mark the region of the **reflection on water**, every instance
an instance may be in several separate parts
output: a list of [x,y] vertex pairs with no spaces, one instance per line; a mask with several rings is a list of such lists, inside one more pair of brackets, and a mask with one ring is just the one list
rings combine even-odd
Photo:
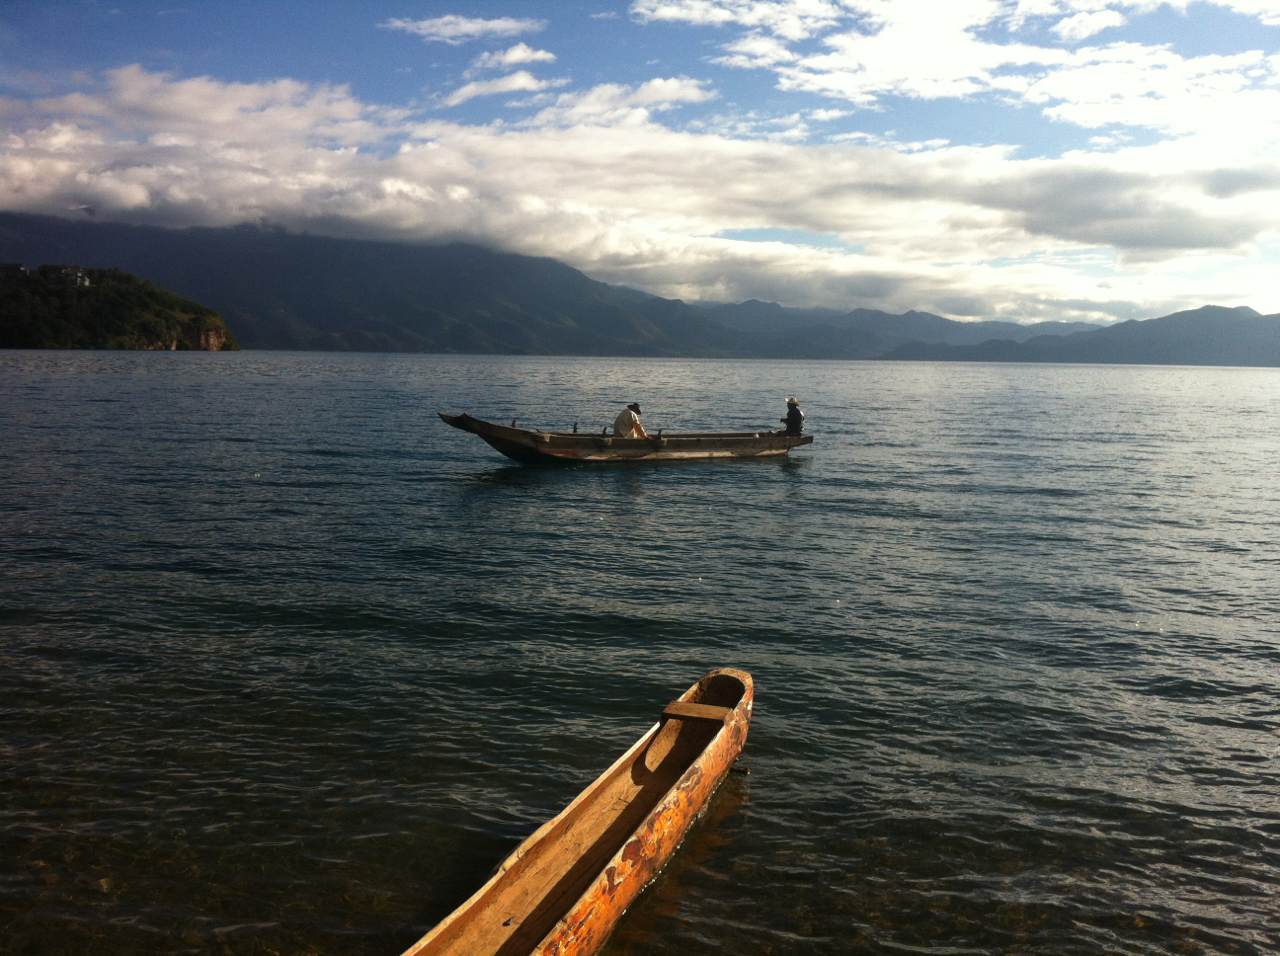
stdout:
[[[0,354],[0,710],[5,718],[0,785],[0,932],[9,951],[396,952],[472,892],[500,859],[643,733],[661,706],[712,665],[731,664],[754,672],[758,705],[745,757],[667,871],[632,910],[608,948],[611,952],[1262,953],[1280,948],[1280,774],[1277,770],[1280,529],[1280,373],[1264,370],[526,359],[375,355],[22,353]],[[637,399],[654,428],[747,430],[769,426],[790,392],[799,393],[818,441],[784,461],[525,470],[434,418],[438,408],[588,431]]]

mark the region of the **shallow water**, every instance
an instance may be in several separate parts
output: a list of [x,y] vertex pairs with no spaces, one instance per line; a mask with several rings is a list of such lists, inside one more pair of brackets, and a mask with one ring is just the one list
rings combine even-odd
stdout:
[[[618,928],[609,953],[1263,953],[1280,949],[1280,370],[233,353],[179,354],[0,352],[0,935],[8,952],[396,953],[468,895],[520,839],[570,799],[651,723],[660,707],[713,665],[734,664],[755,674],[758,706],[744,758],[674,861]],[[786,460],[525,470],[435,418],[437,408],[549,427],[599,428],[627,401],[640,400],[651,428],[767,428],[799,392],[817,441]]]

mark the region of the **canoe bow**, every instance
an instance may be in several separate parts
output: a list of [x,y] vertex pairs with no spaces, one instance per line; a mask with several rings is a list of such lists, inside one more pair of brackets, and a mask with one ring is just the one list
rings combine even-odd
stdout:
[[602,946],[624,911],[667,862],[745,745],[753,704],[753,682],[747,672],[723,667],[708,673],[664,710],[658,722],[554,818],[538,829],[501,863],[487,883],[407,951],[403,956],[590,956]]

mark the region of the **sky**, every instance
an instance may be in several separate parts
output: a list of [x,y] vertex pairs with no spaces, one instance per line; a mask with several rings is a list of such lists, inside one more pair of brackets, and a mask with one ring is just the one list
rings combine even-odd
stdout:
[[691,301],[766,300],[799,307],[922,309],[958,319],[1109,321],[1156,316],[1209,303],[1280,313],[1280,0],[605,0],[315,3],[311,0],[102,0],[3,0],[0,4],[0,210],[175,227],[255,223],[317,234],[414,242],[463,241],[561,260],[600,280]]

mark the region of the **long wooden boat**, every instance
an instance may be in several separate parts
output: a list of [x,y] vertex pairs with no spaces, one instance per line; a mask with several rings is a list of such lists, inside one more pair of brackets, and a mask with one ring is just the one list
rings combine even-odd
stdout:
[[477,435],[502,454],[523,463],[558,463],[730,458],[758,458],[785,455],[791,448],[812,443],[813,436],[766,431],[733,433],[671,433],[646,439],[617,437],[607,434],[529,430],[485,421],[466,414],[452,415],[440,412],[439,417],[451,426]]
[[520,844],[479,890],[405,952],[403,956],[571,956],[586,956],[599,950],[624,911],[663,866],[729,770],[745,743],[753,704],[753,682],[748,672],[724,667],[708,673],[663,710],[660,720],[561,812]]

